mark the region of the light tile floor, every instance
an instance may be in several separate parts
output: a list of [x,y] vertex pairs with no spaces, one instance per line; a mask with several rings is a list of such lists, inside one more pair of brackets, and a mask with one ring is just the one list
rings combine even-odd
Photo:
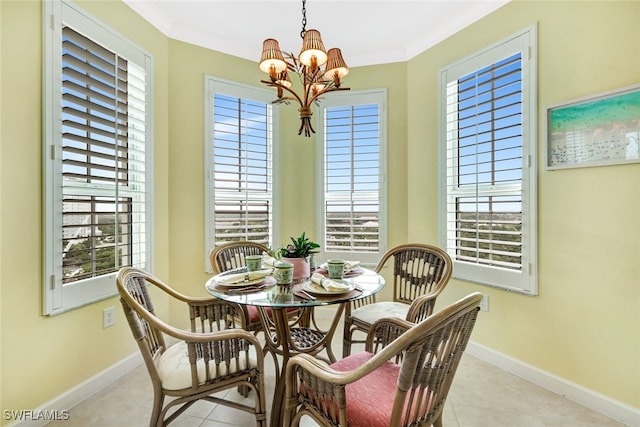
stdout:
[[[444,427],[584,427],[588,426],[609,427],[624,426],[622,424],[498,368],[466,353],[462,358],[446,403],[443,421]],[[72,408],[69,420],[50,422],[48,427],[84,427],[147,426],[153,400],[151,384],[145,367],[141,365],[125,376]],[[171,427],[250,427],[255,425],[254,418],[246,413],[206,402],[198,402],[172,423]],[[271,398],[274,386],[273,362],[269,355],[266,360],[267,408],[271,409]],[[342,354],[341,345],[341,324],[334,339],[334,352],[338,357]],[[322,320],[326,320],[331,313],[330,307],[316,310]],[[235,389],[225,392],[231,397],[240,401],[244,400]],[[311,420],[304,419],[302,425],[306,427],[316,426]]]

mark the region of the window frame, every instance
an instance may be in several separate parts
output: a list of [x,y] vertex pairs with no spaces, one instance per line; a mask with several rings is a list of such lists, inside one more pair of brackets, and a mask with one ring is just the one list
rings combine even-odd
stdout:
[[204,75],[205,96],[204,121],[205,125],[204,134],[204,169],[205,173],[204,194],[204,225],[205,231],[204,264],[205,272],[211,273],[212,269],[210,264],[209,253],[216,246],[215,225],[215,212],[208,208],[213,204],[215,191],[214,181],[215,177],[214,138],[215,122],[214,124],[215,94],[221,94],[242,99],[263,102],[268,106],[271,122],[267,124],[271,135],[270,147],[271,153],[271,198],[272,208],[271,217],[270,242],[265,246],[272,247],[278,241],[280,228],[279,217],[279,197],[278,182],[275,172],[278,168],[279,130],[279,108],[275,108],[272,104],[273,98],[273,92],[267,89],[248,85],[210,75]]
[[[441,69],[439,79],[439,156],[440,170],[439,174],[440,192],[439,196],[440,216],[439,221],[440,243],[448,252],[454,261],[453,277],[467,281],[530,295],[537,295],[538,290],[537,269],[537,87],[537,28],[535,24],[517,32],[494,44],[452,64]],[[448,233],[447,222],[449,197],[447,179],[447,83],[492,65],[518,52],[522,54],[522,179],[520,188],[522,211],[522,262],[520,271],[504,268],[488,266],[457,260],[455,250],[447,248]]]
[[326,108],[345,107],[368,104],[379,104],[379,110],[379,189],[378,193],[379,213],[379,243],[377,252],[341,251],[327,251],[322,248],[322,256],[327,259],[336,258],[359,260],[363,265],[374,266],[387,249],[388,224],[387,207],[387,135],[388,131],[387,122],[387,88],[333,93],[322,100],[318,113],[317,152],[317,195],[318,199],[317,226],[317,235],[326,236],[325,230],[326,224],[325,207],[325,142]]
[[[144,242],[132,242],[144,246],[144,260],[138,265],[151,270],[153,257],[152,248],[153,207],[150,196],[152,192],[153,140],[153,59],[150,54],[73,3],[61,0],[43,2],[43,39],[44,46],[43,71],[43,190],[43,227],[44,231],[43,248],[44,267],[43,272],[42,311],[44,315],[56,315],[117,295],[114,283],[117,271],[63,285],[62,268],[63,216],[62,211],[63,188],[62,169],[62,134],[61,130],[62,110],[62,32],[63,22],[75,31],[116,53],[146,71],[145,110],[145,198]],[[92,191],[83,195],[99,196],[99,191],[105,190],[109,196],[119,197],[115,185],[110,195],[108,186],[94,186],[98,193]]]

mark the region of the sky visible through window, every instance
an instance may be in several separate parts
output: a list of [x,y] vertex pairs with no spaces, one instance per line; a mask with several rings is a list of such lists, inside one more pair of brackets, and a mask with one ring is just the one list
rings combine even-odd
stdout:
[[[379,115],[377,104],[363,105],[330,108],[326,108],[326,119],[327,123],[325,139],[326,149],[325,173],[326,175],[325,190],[327,194],[346,195],[357,193],[364,195],[368,193],[377,197],[380,188]],[[374,207],[370,205],[352,205],[354,210],[369,210]],[[349,209],[346,203],[341,209]]]
[[266,171],[270,167],[269,152],[267,142],[267,104],[223,95],[215,94],[215,140],[214,145],[216,190],[264,192],[269,191],[270,181]]
[[[457,80],[458,100],[458,188],[483,188],[512,185],[519,186],[522,179],[522,107],[521,54],[519,53]],[[478,207],[470,203],[461,203],[460,208],[464,210],[520,212],[519,198],[515,204],[512,196],[492,196],[493,203],[489,205],[487,198],[478,198]]]

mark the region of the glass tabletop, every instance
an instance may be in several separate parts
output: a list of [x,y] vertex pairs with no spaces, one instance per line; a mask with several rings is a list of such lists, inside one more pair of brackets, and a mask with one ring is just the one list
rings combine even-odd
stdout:
[[[329,292],[313,283],[308,279],[297,282],[290,285],[278,285],[272,276],[267,276],[264,281],[245,286],[227,286],[217,282],[218,278],[227,275],[248,272],[245,267],[225,272],[212,277],[206,282],[205,289],[212,295],[223,300],[241,304],[277,308],[321,306],[351,301],[372,295],[380,291],[385,285],[384,278],[374,271],[360,267],[346,275],[339,282],[348,287],[346,291]],[[318,268],[315,272],[322,272]]]

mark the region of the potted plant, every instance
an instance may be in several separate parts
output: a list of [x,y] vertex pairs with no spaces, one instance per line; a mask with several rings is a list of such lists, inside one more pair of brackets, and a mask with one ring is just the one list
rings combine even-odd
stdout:
[[298,238],[290,237],[292,243],[286,245],[279,249],[280,260],[294,264],[293,280],[310,277],[310,267],[308,258],[312,254],[317,253],[316,249],[317,249],[321,246],[317,243],[312,241],[306,237],[305,232],[303,232]]

